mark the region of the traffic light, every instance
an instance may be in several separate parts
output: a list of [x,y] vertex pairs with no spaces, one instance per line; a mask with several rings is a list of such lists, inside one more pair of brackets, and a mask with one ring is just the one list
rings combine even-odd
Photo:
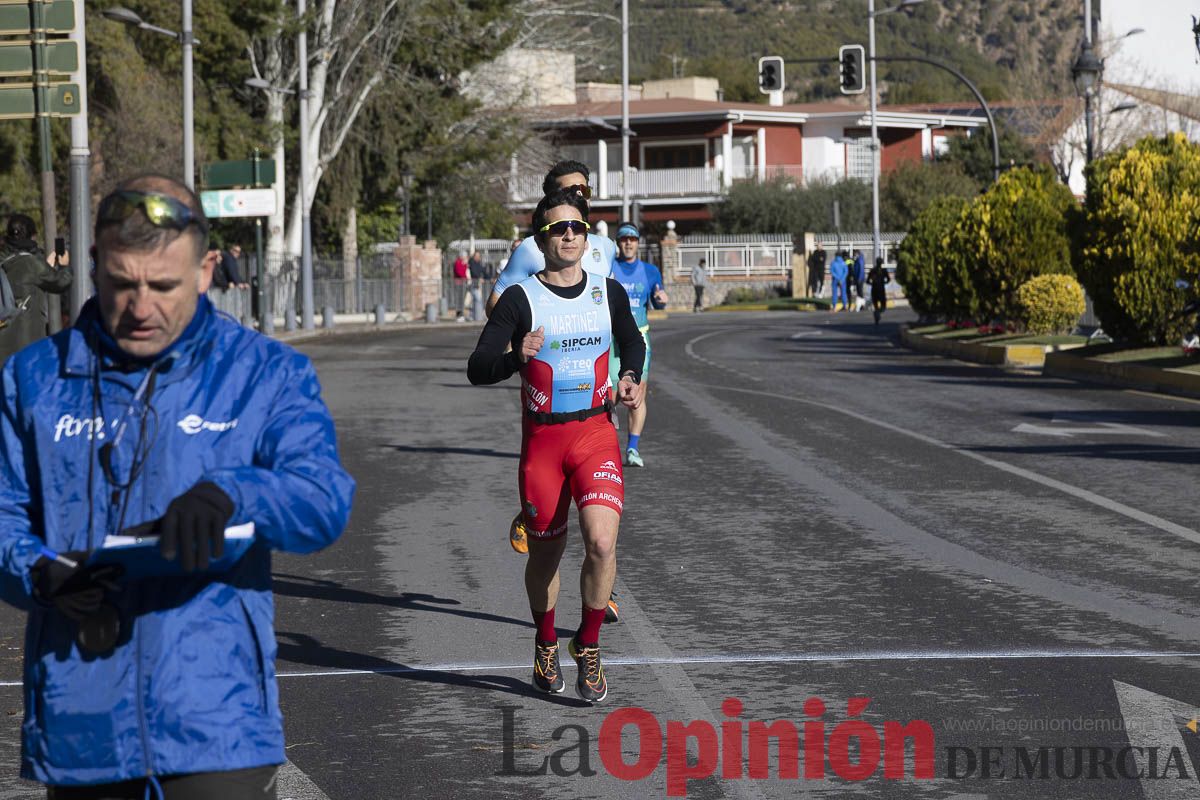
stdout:
[[761,57],[758,63],[758,84],[761,93],[769,93],[782,90],[784,86],[784,59],[780,57]]
[[844,45],[839,50],[839,63],[840,91],[844,94],[857,94],[865,92],[865,51],[863,45]]

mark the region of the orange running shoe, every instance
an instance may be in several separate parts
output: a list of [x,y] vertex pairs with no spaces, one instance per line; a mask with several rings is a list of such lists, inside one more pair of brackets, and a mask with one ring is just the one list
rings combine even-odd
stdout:
[[523,514],[519,511],[510,525],[509,538],[510,545],[515,552],[523,554],[528,554],[528,545],[527,532],[523,520]]

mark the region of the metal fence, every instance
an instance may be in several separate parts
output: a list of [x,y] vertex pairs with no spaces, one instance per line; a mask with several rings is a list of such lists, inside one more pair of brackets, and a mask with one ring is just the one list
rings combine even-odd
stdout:
[[711,277],[778,278],[789,276],[791,271],[791,255],[793,251],[793,238],[789,235],[725,235],[721,236],[695,235],[682,238],[678,246],[679,262],[679,278],[688,276],[701,259],[705,260]]
[[[389,251],[359,256],[352,265],[348,265],[340,258],[313,258],[313,284],[314,312],[318,314],[328,306],[338,314],[370,314],[380,304],[389,312],[397,312],[404,304],[404,285],[398,287],[392,275],[393,256]],[[264,298],[273,317],[286,320],[289,312],[297,316],[301,311],[299,258],[268,256],[264,258]],[[251,278],[251,288],[210,289],[208,295],[215,307],[250,326],[258,315],[258,279],[254,256],[244,254],[240,262],[241,274]]]

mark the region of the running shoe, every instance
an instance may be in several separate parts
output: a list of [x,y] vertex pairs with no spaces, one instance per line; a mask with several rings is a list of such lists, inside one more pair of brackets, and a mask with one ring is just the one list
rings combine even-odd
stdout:
[[524,554],[528,554],[528,545],[527,532],[523,520],[523,513],[519,512],[514,518],[510,526],[509,537],[509,542],[512,549],[518,553]]
[[607,695],[607,684],[600,658],[600,650],[599,646],[583,647],[576,642],[575,636],[568,643],[568,652],[576,662],[579,672],[576,684],[577,694],[584,700],[591,703],[597,703],[603,701]]
[[625,463],[629,466],[638,467],[645,467],[644,462],[637,449],[633,448],[629,448],[626,453]]
[[562,693],[565,688],[565,682],[561,674],[561,668],[558,641],[548,644],[535,640],[535,648],[532,683],[539,691],[550,693]]
[[619,621],[619,608],[615,598],[616,596],[614,591],[608,600],[606,610],[604,623],[614,623]]

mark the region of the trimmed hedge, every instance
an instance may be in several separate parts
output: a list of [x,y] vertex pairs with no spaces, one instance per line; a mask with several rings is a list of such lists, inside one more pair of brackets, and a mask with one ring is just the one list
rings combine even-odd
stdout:
[[977,304],[972,285],[959,270],[961,260],[950,258],[950,236],[968,204],[967,200],[957,196],[946,196],[935,200],[915,219],[908,234],[898,247],[896,277],[912,308],[923,316],[948,314],[965,318],[974,315]]
[[1148,344],[1176,340],[1186,332],[1191,321],[1176,317],[1189,296],[1173,287],[1176,278],[1184,278],[1196,286],[1200,281],[1200,145],[1189,142],[1181,132],[1160,139],[1146,138],[1127,150],[1111,154],[1092,163],[1087,170],[1087,199],[1082,221],[1076,229],[1075,245],[1079,276],[1091,299],[1105,332],[1115,338]]
[[960,263],[959,270],[972,278],[978,299],[979,312],[987,319],[1018,319],[1022,310],[1016,299],[1017,288],[1039,274],[1073,274],[1067,216],[1077,205],[1074,197],[1051,170],[1021,168],[1007,172],[986,192],[971,203],[955,227],[949,250]]

